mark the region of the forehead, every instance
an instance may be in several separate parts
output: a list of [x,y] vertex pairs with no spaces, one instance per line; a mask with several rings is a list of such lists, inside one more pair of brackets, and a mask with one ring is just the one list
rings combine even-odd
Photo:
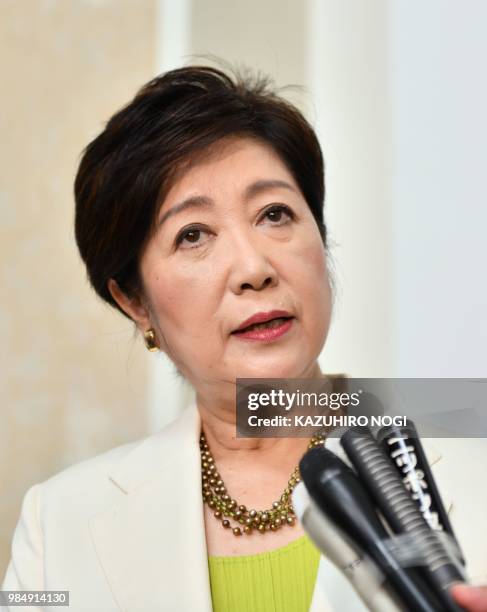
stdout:
[[180,168],[174,176],[169,189],[161,205],[165,208],[173,201],[198,189],[212,190],[244,189],[250,182],[260,179],[280,179],[285,180],[298,190],[291,173],[276,151],[266,142],[251,137],[229,137],[218,141],[206,149],[200,152]]

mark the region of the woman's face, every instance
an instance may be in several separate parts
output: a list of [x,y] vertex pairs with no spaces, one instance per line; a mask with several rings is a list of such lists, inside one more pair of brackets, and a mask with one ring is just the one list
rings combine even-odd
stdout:
[[[326,339],[331,315],[331,298],[324,247],[314,218],[294,179],[276,153],[267,145],[249,138],[219,141],[207,157],[188,168],[171,188],[160,209],[157,229],[141,257],[141,273],[146,299],[146,315],[138,320],[141,330],[154,327],[159,345],[198,390],[220,383],[234,384],[237,377],[281,377],[304,378],[317,373],[317,359]],[[291,319],[271,331],[240,334],[234,332],[245,321],[257,313],[267,313],[283,310]]]

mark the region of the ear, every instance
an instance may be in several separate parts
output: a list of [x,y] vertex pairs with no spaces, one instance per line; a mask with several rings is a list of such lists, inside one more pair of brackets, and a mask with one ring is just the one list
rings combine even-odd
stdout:
[[109,279],[107,286],[113,298],[118,305],[137,325],[142,332],[151,327],[151,323],[149,313],[147,307],[142,302],[139,296],[129,298],[126,293],[122,291],[117,282],[113,279]]

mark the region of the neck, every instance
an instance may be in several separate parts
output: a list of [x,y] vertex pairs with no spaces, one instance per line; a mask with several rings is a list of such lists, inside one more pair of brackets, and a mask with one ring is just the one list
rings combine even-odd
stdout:
[[[204,394],[197,393],[197,404],[201,419],[202,429],[215,460],[228,457],[232,455],[240,460],[261,461],[272,458],[272,462],[277,461],[282,457],[288,457],[289,454],[298,456],[300,452],[305,450],[309,442],[309,438],[244,438],[236,436],[236,410],[235,393],[225,399],[220,396],[218,400],[214,396],[210,397]],[[323,376],[317,362],[315,362],[306,373],[298,378],[319,378]]]

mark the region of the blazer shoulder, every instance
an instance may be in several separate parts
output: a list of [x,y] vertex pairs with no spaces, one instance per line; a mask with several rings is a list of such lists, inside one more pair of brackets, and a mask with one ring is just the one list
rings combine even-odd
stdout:
[[79,515],[91,514],[108,505],[116,498],[116,492],[108,477],[109,471],[142,443],[143,439],[121,445],[74,464],[64,469],[38,484],[38,502],[40,515],[46,519],[51,516],[56,520],[58,514],[63,513],[65,517],[72,513]]
[[194,407],[189,407],[175,420],[158,432],[137,440],[111,449],[93,457],[70,466],[39,484],[40,508],[62,508],[66,511],[73,506],[79,511],[95,512],[119,500],[121,494],[126,494],[132,486],[137,484],[164,467],[164,464],[178,456],[179,450],[183,448],[186,440],[193,438],[193,429],[196,416]]

